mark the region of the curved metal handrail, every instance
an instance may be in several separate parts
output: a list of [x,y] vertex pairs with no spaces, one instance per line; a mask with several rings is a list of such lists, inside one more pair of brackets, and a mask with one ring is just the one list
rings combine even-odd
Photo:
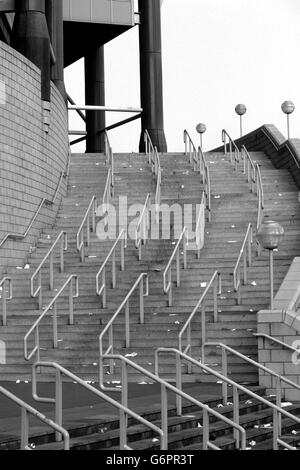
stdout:
[[[97,296],[101,297],[102,304],[102,308],[106,308],[106,267],[109,261],[112,260],[112,288],[115,289],[116,287],[116,250],[118,245],[121,244],[121,250],[120,254],[121,260],[121,271],[125,271],[125,250],[127,246],[127,234],[125,229],[122,229],[118,237],[106,258],[97,274],[96,279],[96,290]],[[102,284],[100,287],[100,277],[102,280]]]
[[[12,279],[8,277],[4,277],[0,282],[0,290],[2,290],[2,297],[1,295],[2,301],[2,324],[3,326],[7,326],[7,301],[11,301],[13,297],[12,290]],[[9,294],[7,298],[6,293],[6,286],[8,283],[8,290]]]
[[203,250],[205,240],[205,236],[206,214],[206,206],[207,208],[206,199],[206,195],[207,194],[203,193],[198,217],[196,225],[196,243],[198,259],[200,259],[201,253],[202,248]]
[[[57,312],[57,302],[60,297],[67,287],[69,287],[69,324],[74,326],[74,318],[73,299],[79,297],[78,275],[71,275],[61,288],[59,291],[33,325],[25,336],[24,339],[24,356],[26,361],[30,361],[33,356],[37,354],[37,360],[40,361],[40,340],[39,327],[42,321],[50,311],[52,313],[53,333],[53,347],[56,349],[58,346],[58,335]],[[30,337],[35,332],[35,346],[29,355],[28,351],[28,341]],[[73,281],[75,281],[75,295],[73,292]]]
[[[217,299],[218,295],[221,295],[221,274],[217,271],[216,271],[209,282],[199,300],[193,311],[187,320],[180,332],[178,338],[178,346],[180,351],[191,354],[192,350],[192,322],[201,307],[201,326],[202,348],[206,341],[206,307],[205,302],[208,294],[211,288],[213,288],[213,297],[214,319],[215,324],[218,320],[218,303]],[[187,346],[183,351],[183,337],[186,332],[187,334]]]
[[[149,283],[148,274],[142,273],[134,284],[125,298],[115,313],[99,335],[99,345],[100,357],[106,356],[106,355],[114,352],[114,343],[113,328],[115,321],[119,316],[125,308],[125,347],[130,349],[130,312],[129,301],[135,292],[139,287],[139,304],[140,302],[139,310],[140,324],[144,324],[144,298],[149,296]],[[104,338],[107,333],[109,334],[108,344],[109,343],[107,350],[104,353]],[[101,360],[99,365],[100,369],[100,373],[103,374],[103,360]],[[111,375],[114,371],[114,364],[112,360],[110,367]],[[146,282],[146,290],[144,293],[144,282]]]
[[300,353],[300,349],[296,348],[295,347],[284,342],[276,338],[270,336],[270,335],[259,333],[254,333],[253,336],[260,338],[266,339],[283,347],[283,348],[291,350],[291,351]]
[[194,167],[194,171],[197,171],[197,165],[199,167],[198,171],[201,172],[201,164],[199,160],[199,155],[197,151],[196,147],[190,135],[187,130],[184,130],[183,139],[184,137],[185,151],[185,155],[189,155],[189,160],[191,165],[192,163]]
[[[66,232],[62,231],[59,235],[54,243],[32,276],[30,281],[31,287],[31,297],[35,299],[38,295],[38,301],[39,309],[43,308],[42,307],[42,269],[49,258],[50,258],[50,264],[49,268],[50,272],[50,285],[49,285],[51,292],[54,287],[54,271],[53,267],[54,263],[53,256],[54,251],[60,243],[60,272],[63,273],[64,271],[64,252],[68,250],[67,236]],[[38,286],[34,291],[34,281],[38,275]]]
[[145,151],[146,154],[149,158],[149,164],[151,164],[152,170],[153,173],[156,165],[155,158],[155,149],[148,131],[147,128],[144,133]]
[[20,407],[22,411],[21,418],[21,450],[31,450],[29,443],[29,420],[28,416],[29,414],[43,423],[50,427],[58,433],[64,438],[64,450],[69,450],[70,446],[70,437],[68,431],[60,425],[56,423],[22,400],[17,397],[7,390],[0,386],[0,394],[4,395],[8,399]]
[[[59,422],[62,423],[63,419],[62,387],[62,375],[67,377],[87,390],[119,410],[120,412],[120,448],[123,450],[132,450],[127,444],[127,416],[129,416],[153,431],[159,434],[161,442],[161,450],[166,450],[165,441],[165,435],[162,429],[152,423],[128,408],[128,404],[125,406],[89,384],[58,364],[51,362],[37,362],[33,367],[33,376],[32,380],[33,384],[33,395],[36,401],[43,403],[55,403],[56,415]],[[42,398],[37,395],[37,370],[42,367],[55,369],[56,373],[56,386],[57,394],[55,399]]]
[[183,268],[187,270],[187,258],[188,236],[188,230],[185,226],[180,236],[173,252],[165,270],[163,274],[163,289],[165,294],[169,294],[169,300],[168,298],[169,307],[171,307],[173,303],[172,288],[172,265],[176,258],[176,267],[177,287],[180,287],[181,278],[180,273],[181,269],[180,262],[180,252],[181,242],[183,245]]
[[241,301],[241,293],[240,289],[241,285],[241,275],[240,268],[243,261],[243,285],[247,284],[248,278],[248,269],[252,264],[252,253],[253,235],[253,231],[252,224],[249,224],[248,227],[239,256],[234,269],[233,276],[233,284],[234,290],[237,294],[237,304],[240,305]]
[[148,194],[142,211],[138,222],[135,231],[135,245],[139,252],[139,261],[143,260],[142,259],[142,245],[145,244],[148,239],[149,235],[150,224],[151,204],[151,196],[152,195]]
[[[92,232],[94,233],[96,229],[96,217],[97,201],[97,197],[94,195],[91,200],[83,218],[82,222],[78,230],[76,240],[77,238],[77,250],[80,254],[81,262],[84,262],[85,252],[84,246],[90,246],[91,218],[92,216]],[[84,229],[86,229],[86,243],[84,240]]]
[[[164,437],[165,449],[168,449],[168,406],[167,389],[176,395],[176,400],[183,399],[199,407],[203,413],[203,450],[208,450],[208,448],[215,450],[221,450],[209,441],[209,414],[233,427],[238,435],[238,442],[241,442],[241,449],[245,451],[246,445],[246,433],[243,427],[229,419],[207,405],[182,391],[182,389],[177,388],[159,377],[158,373],[154,374],[123,356],[119,355],[110,355],[103,357],[114,361],[118,360],[121,361],[122,369],[122,390],[114,388],[107,388],[104,386],[103,375],[99,375],[100,380],[99,383],[101,389],[108,391],[122,391],[122,404],[125,406],[128,401],[128,366],[141,373],[144,377],[148,377],[153,382],[155,382],[161,385],[161,420],[163,433]],[[177,415],[182,416],[182,408]]]
[[[195,366],[201,369],[205,372],[212,375],[233,388],[233,404],[234,408],[233,413],[233,421],[237,424],[239,424],[239,391],[240,391],[249,396],[262,403],[266,406],[273,409],[273,450],[278,450],[278,444],[288,449],[296,450],[280,439],[281,433],[281,427],[280,423],[282,414],[283,415],[300,425],[300,419],[277,405],[269,401],[252,391],[241,385],[209,367],[202,362],[197,361],[183,352],[173,348],[159,348],[155,353],[155,367],[156,373],[158,373],[159,363],[158,361],[160,353],[169,353],[173,352],[176,356],[176,387],[181,390],[182,386],[182,373],[181,360],[183,359],[192,366]],[[177,405],[180,409],[183,405],[179,399]],[[223,396],[224,402],[227,406],[227,395]],[[240,438],[235,434],[235,438],[238,444]]]
[[226,156],[227,152],[227,139],[228,137],[229,143],[230,160],[232,164],[233,162],[233,147],[234,149],[234,158],[235,168],[237,171],[237,167],[240,160],[240,152],[236,144],[227,131],[223,129],[222,132],[222,141],[224,144],[224,153]]

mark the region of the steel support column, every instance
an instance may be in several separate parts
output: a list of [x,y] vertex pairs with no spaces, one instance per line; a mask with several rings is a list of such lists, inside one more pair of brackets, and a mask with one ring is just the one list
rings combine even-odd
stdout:
[[167,152],[167,145],[164,130],[163,105],[162,63],[161,28],[161,0],[139,0],[139,9],[141,16],[140,33],[140,71],[141,93],[141,107],[143,108],[142,121],[142,133],[140,141],[140,151],[145,152],[144,137],[144,131],[147,129],[153,143],[157,148],[159,152]]
[[[85,58],[85,95],[86,105],[105,106],[105,81],[104,58],[104,48],[100,47],[91,51]],[[86,118],[87,144],[86,153],[96,153],[105,152],[105,141],[104,134],[98,132],[106,127],[105,111],[86,111]]]

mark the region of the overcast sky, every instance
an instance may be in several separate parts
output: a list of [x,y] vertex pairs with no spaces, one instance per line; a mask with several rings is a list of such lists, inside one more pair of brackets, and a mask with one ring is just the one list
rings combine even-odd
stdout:
[[[300,137],[300,0],[164,0],[162,8],[162,31],[165,129],[169,151],[183,151],[182,135],[184,128],[188,129],[197,144],[199,139],[194,129],[197,123],[204,122],[208,128],[204,142],[206,151],[221,143],[221,131],[224,127],[235,139],[239,134],[239,121],[234,111],[236,104],[243,103],[249,108],[244,120],[244,131],[249,132],[265,123],[273,123],[286,136],[286,119],[281,110],[281,102],[292,99],[297,108],[291,119],[291,137]],[[140,107],[138,31],[136,27],[105,45],[106,75],[106,105],[111,106]],[[139,121],[110,132],[110,138],[114,152],[129,152],[138,150],[140,126]],[[66,69],[65,75],[68,92],[80,104],[84,103],[84,85],[83,62],[81,61]],[[125,114],[107,113],[107,122],[111,123],[125,118]],[[72,115],[70,125],[71,129],[81,129],[83,124]],[[84,149],[82,145],[72,148],[78,152]]]

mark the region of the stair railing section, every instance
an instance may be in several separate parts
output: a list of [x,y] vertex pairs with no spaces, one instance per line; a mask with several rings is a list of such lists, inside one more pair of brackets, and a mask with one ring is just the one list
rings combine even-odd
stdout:
[[155,201],[155,210],[156,224],[160,223],[159,222],[159,216],[161,204],[161,193],[162,173],[160,159],[156,148],[155,147],[156,159],[156,176],[157,180],[156,184]]
[[[90,238],[91,230],[94,234],[96,230],[96,218],[97,200],[96,196],[93,196],[86,211],[79,229],[77,233],[77,250],[80,254],[81,263],[85,261],[85,246],[90,247]],[[86,238],[85,234],[86,232]]]
[[149,164],[151,165],[152,171],[152,172],[156,174],[155,167],[156,169],[156,155],[155,148],[153,144],[150,136],[148,130],[145,130],[144,135],[145,148],[145,152],[149,159]]
[[184,138],[185,149],[185,153],[189,158],[190,164],[193,164],[194,168],[194,171],[198,171],[201,172],[201,163],[199,160],[199,155],[198,153],[195,145],[187,130],[184,130],[183,138]]
[[149,238],[150,223],[151,215],[151,195],[148,193],[145,203],[135,230],[135,245],[138,252],[138,258],[140,262],[142,259],[142,246],[146,244],[146,243]]
[[114,190],[113,175],[113,171],[111,167],[108,171],[106,183],[104,192],[102,200],[103,210],[104,213],[108,214],[112,196],[113,198]]
[[[252,253],[253,235],[253,231],[252,224],[249,224],[238,259],[234,268],[233,277],[234,292],[237,293],[237,304],[240,305],[241,303],[241,288],[242,284],[246,285],[248,281],[248,269],[252,264]],[[241,279],[241,268],[243,264],[243,279]]]
[[[157,374],[159,370],[159,355],[163,353],[169,354],[173,352],[176,356],[176,386],[178,389],[182,389],[182,376],[183,372],[182,361],[186,362],[192,366],[199,368],[205,372],[215,377],[228,386],[232,386],[233,396],[233,422],[237,425],[239,425],[240,419],[239,407],[240,403],[240,392],[253,398],[273,410],[273,450],[278,450],[279,446],[283,447],[290,450],[297,450],[283,441],[282,442],[281,435],[280,422],[282,415],[288,418],[294,422],[300,425],[300,419],[287,411],[280,406],[271,402],[252,391],[228,378],[228,377],[207,366],[202,362],[197,361],[184,353],[176,349],[166,348],[159,348],[155,354],[155,369]],[[236,429],[234,432],[234,440],[235,438],[237,448],[240,448],[240,436]],[[182,412],[182,404],[179,396],[177,399],[177,409]],[[223,403],[227,405],[227,395],[223,396]],[[244,434],[243,438],[246,442],[246,437]]]
[[[7,277],[4,277],[0,282],[0,291],[1,295],[0,298],[2,298],[2,324],[3,326],[7,326],[7,302],[12,300],[13,296],[12,291],[12,282],[11,278]],[[8,297],[7,295],[8,292]]]
[[[110,354],[114,354],[114,327],[116,319],[120,317],[121,313],[124,311],[125,316],[124,320],[125,332],[124,339],[125,337],[125,347],[130,349],[130,301],[136,291],[139,290],[139,316],[140,324],[144,324],[144,298],[149,296],[149,281],[147,273],[142,273],[137,280],[111,319],[104,328],[99,337],[99,344],[100,358],[99,367],[100,377],[104,376],[104,357]],[[114,361],[110,360],[110,373],[114,374]],[[108,346],[105,351],[104,338],[108,335]]]
[[114,165],[114,155],[110,143],[107,131],[106,130],[104,134],[105,136],[105,148],[106,160],[106,164],[110,167],[111,171],[111,195],[113,195],[114,189],[114,176],[115,172]]
[[208,222],[211,222],[211,183],[209,167],[206,161],[205,155],[204,155],[202,150],[200,146],[198,150],[199,155],[200,167],[200,173],[202,177],[203,184],[206,197],[206,204],[207,216]]
[[[239,358],[250,364],[255,367],[258,371],[260,370],[269,375],[274,379],[274,387],[273,387],[276,391],[276,404],[279,409],[282,405],[282,400],[284,397],[284,390],[281,384],[287,384],[289,387],[300,391],[300,385],[293,382],[287,378],[279,374],[257,362],[226,345],[221,343],[209,342],[204,345],[206,347],[215,347],[222,350],[222,375],[228,378],[228,354]],[[282,430],[281,427],[281,415],[279,415],[276,420],[278,429],[275,433],[280,435]],[[224,381],[224,393],[227,398],[228,395],[228,383]],[[300,423],[300,419],[296,418],[298,423]],[[204,358],[202,358],[202,362],[205,363]]]
[[122,229],[117,239],[111,249],[108,255],[102,265],[96,277],[96,292],[99,297],[101,297],[101,304],[102,308],[106,308],[107,304],[106,299],[107,284],[106,277],[106,271],[108,263],[111,261],[112,265],[112,289],[116,289],[116,252],[119,245],[120,247],[120,255],[121,271],[124,272],[125,268],[125,250],[127,246],[127,235],[126,230]]
[[269,335],[260,333],[254,333],[253,336],[267,340],[273,343],[277,344],[286,349],[291,350],[289,351],[300,353],[300,349],[297,349],[297,348],[282,341]]
[[179,238],[171,257],[165,270],[163,274],[163,288],[166,295],[168,294],[168,306],[171,307],[173,306],[173,287],[172,274],[173,264],[176,263],[176,286],[180,288],[181,280],[181,253],[183,256],[183,269],[187,269],[187,258],[188,236],[188,230],[185,226]]
[[64,450],[70,450],[70,438],[69,434],[66,429],[61,426],[50,419],[19,398],[14,395],[10,392],[4,388],[0,386],[0,394],[4,396],[16,405],[21,408],[21,441],[20,450],[32,450],[29,443],[29,428],[30,424],[29,417],[30,415],[49,427],[62,436],[64,441]]
[[[237,146],[226,130],[222,130],[222,141],[224,144],[224,154],[227,155],[227,150],[229,145],[230,162],[235,165],[235,169],[237,170],[239,162],[240,162],[240,152]],[[228,144],[227,142],[228,139]]]
[[[246,449],[246,432],[239,424],[235,424],[233,421],[191,396],[185,393],[180,389],[160,378],[158,374],[155,375],[125,357],[120,355],[113,355],[107,357],[116,361],[121,361],[121,374],[122,376],[121,389],[105,388],[102,380],[100,383],[100,388],[109,391],[118,391],[122,393],[122,405],[127,408],[128,398],[128,368],[132,368],[144,377],[148,377],[150,381],[161,385],[161,424],[163,439],[163,449],[161,441],[161,450],[168,450],[168,397],[167,392],[169,391],[176,395],[177,400],[185,400],[200,408],[203,414],[203,450],[213,449],[214,450],[222,450],[215,446],[209,439],[210,434],[209,425],[209,415],[211,415],[234,428],[239,436],[239,442],[241,442],[241,449]],[[182,417],[182,408],[181,413],[177,415]]]
[[201,250],[203,249],[205,240],[205,236],[206,216],[206,206],[207,208],[206,199],[206,195],[207,194],[203,193],[199,211],[199,213],[196,226],[196,239],[197,255],[199,260],[201,256]]
[[[214,323],[218,322],[218,295],[221,295],[222,289],[222,282],[221,274],[217,271],[216,271],[207,285],[197,304],[181,330],[179,334],[178,341],[178,345],[179,351],[183,352],[186,354],[192,355],[192,323],[197,314],[201,309],[201,334],[202,354],[204,350],[204,345],[206,341],[206,316],[207,298],[212,288],[213,290],[213,312],[214,314],[213,319]],[[186,334],[186,346],[184,349],[184,337]],[[190,369],[188,373],[191,373]]]
[[[55,404],[55,408],[56,418],[59,423],[63,423],[63,376],[64,376],[71,380],[98,397],[100,399],[118,409],[120,413],[120,450],[133,450],[128,445],[127,435],[128,421],[128,415],[132,418],[153,431],[160,436],[161,446],[161,450],[166,450],[165,443],[165,436],[163,432],[160,428],[128,408],[128,400],[123,400],[127,404],[120,403],[94,387],[58,364],[50,362],[37,362],[33,367],[32,379],[33,391],[33,396],[36,401],[42,403]],[[38,383],[38,368],[49,369],[54,369],[56,373],[55,375],[56,393],[55,398],[45,398],[39,397],[37,393]],[[60,441],[59,436],[57,436],[57,440]]]
[[[69,304],[69,325],[74,325],[74,299],[79,297],[79,284],[77,275],[71,275],[68,279],[34,324],[27,333],[24,338],[24,354],[25,360],[30,361],[35,355],[38,362],[40,359],[40,327],[42,322],[47,315],[51,313],[52,319],[52,326],[53,348],[58,349],[58,325],[57,304],[65,290],[69,290],[68,300]],[[34,334],[34,347],[30,353],[28,351],[29,338]]]
[[257,231],[262,222],[263,217],[264,205],[264,192],[262,180],[261,173],[259,165],[254,163],[249,153],[243,144],[241,151],[241,155],[243,163],[243,173],[247,176],[247,180],[251,185],[251,191],[256,193],[258,197],[258,207],[257,227]]
[[[61,232],[52,246],[34,273],[31,278],[31,298],[38,298],[38,305],[40,310],[42,307],[42,301],[43,297],[42,292],[42,270],[45,266],[49,259],[49,288],[52,292],[54,288],[54,255],[55,251],[59,246],[60,266],[60,272],[63,273],[64,271],[64,252],[68,250],[67,233],[65,232]],[[37,278],[38,284],[35,289],[35,282]]]

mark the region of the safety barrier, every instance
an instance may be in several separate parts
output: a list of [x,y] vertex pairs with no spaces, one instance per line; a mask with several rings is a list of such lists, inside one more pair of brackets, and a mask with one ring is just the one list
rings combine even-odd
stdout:
[[[0,282],[0,289],[2,301],[2,324],[3,326],[7,326],[7,302],[12,300],[13,296],[12,291],[12,282],[11,278],[7,277],[4,277]],[[7,288],[8,290],[8,296],[6,295],[7,293]]]

